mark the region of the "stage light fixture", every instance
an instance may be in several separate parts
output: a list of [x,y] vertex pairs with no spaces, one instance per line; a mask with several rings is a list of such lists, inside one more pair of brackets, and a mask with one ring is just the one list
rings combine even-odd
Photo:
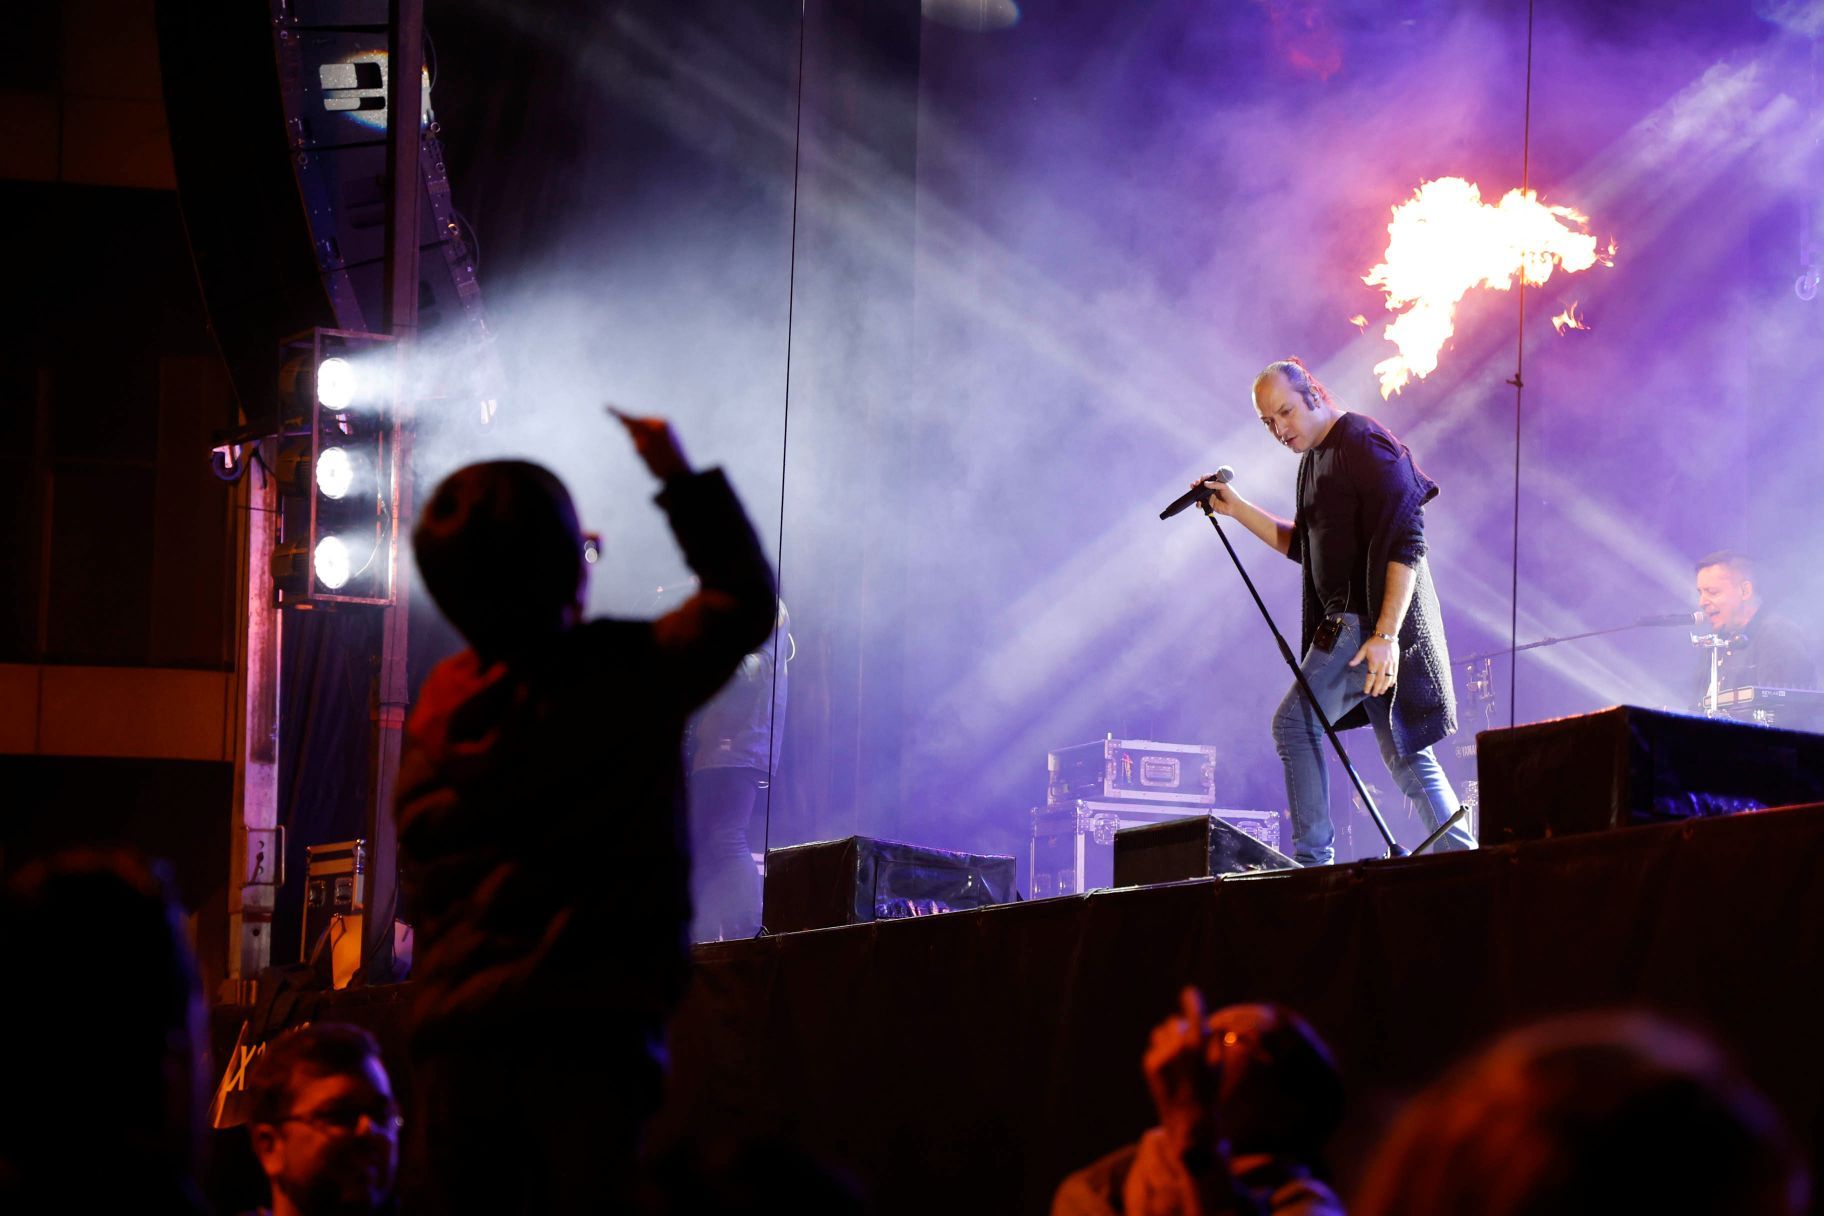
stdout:
[[339,590],[347,584],[352,570],[352,565],[348,548],[344,541],[338,536],[327,536],[319,540],[313,553],[312,562],[313,573],[317,581],[332,591]]
[[318,490],[331,500],[341,500],[347,495],[354,481],[354,463],[346,449],[332,445],[319,451],[315,465],[315,479]]
[[325,408],[338,412],[347,410],[354,398],[356,387],[356,376],[353,368],[347,360],[336,356],[323,359],[317,366],[315,379],[317,402]]
[[280,537],[271,563],[280,606],[306,608],[361,604],[383,606],[392,602],[397,558],[396,496],[399,482],[398,349],[388,337],[347,331],[315,330],[287,342],[280,381],[282,423],[274,469],[280,493]]

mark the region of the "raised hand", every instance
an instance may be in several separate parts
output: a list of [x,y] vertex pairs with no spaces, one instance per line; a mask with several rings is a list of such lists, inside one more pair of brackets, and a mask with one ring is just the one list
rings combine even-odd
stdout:
[[1216,1074],[1210,1063],[1210,1034],[1203,999],[1195,985],[1182,989],[1179,1015],[1167,1018],[1156,1027],[1142,1060],[1143,1070],[1161,1124],[1180,1149],[1210,1134],[1215,1118]]
[[633,443],[637,453],[654,476],[662,481],[691,473],[691,467],[668,421],[664,418],[632,416],[609,404],[605,409],[623,425]]

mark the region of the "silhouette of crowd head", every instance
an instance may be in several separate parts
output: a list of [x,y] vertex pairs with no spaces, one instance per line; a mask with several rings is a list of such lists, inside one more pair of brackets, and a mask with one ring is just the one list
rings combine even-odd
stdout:
[[1514,1032],[1460,1066],[1411,1105],[1390,1134],[1365,1182],[1355,1210],[1363,1216],[1437,1216],[1460,1213],[1488,1216],[1570,1216],[1619,1212],[1679,1212],[1694,1216],[1780,1216],[1805,1210],[1807,1181],[1772,1106],[1739,1076],[1710,1041],[1690,1030],[1645,1014],[1584,1014],[1554,1020]]
[[523,640],[546,636],[574,618],[584,594],[584,539],[572,499],[560,480],[545,467],[522,460],[501,460],[468,465],[445,478],[423,508],[412,538],[420,577],[441,611],[477,651],[490,656]]

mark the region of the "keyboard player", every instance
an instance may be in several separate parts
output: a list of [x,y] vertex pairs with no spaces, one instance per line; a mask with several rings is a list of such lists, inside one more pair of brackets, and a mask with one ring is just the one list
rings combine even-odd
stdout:
[[[1717,691],[1746,687],[1818,689],[1817,667],[1808,635],[1800,625],[1768,605],[1756,584],[1755,566],[1751,557],[1738,551],[1724,550],[1705,555],[1696,565],[1696,586],[1700,609],[1718,641],[1719,672],[1713,688]],[[1710,649],[1706,649],[1698,686],[1700,706],[1711,708],[1704,703],[1712,690]]]

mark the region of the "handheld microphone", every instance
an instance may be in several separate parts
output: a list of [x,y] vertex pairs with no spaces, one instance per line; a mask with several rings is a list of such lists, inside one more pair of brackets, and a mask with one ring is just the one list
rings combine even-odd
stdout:
[[1640,627],[1673,626],[1685,626],[1703,624],[1706,619],[1702,610],[1695,610],[1687,613],[1669,614],[1640,617],[1634,624]]
[[1161,520],[1169,519],[1194,503],[1199,502],[1209,497],[1214,492],[1205,487],[1203,482],[1214,481],[1227,485],[1233,480],[1234,472],[1229,466],[1222,466],[1213,473],[1200,478],[1198,484],[1180,496],[1158,515]]

